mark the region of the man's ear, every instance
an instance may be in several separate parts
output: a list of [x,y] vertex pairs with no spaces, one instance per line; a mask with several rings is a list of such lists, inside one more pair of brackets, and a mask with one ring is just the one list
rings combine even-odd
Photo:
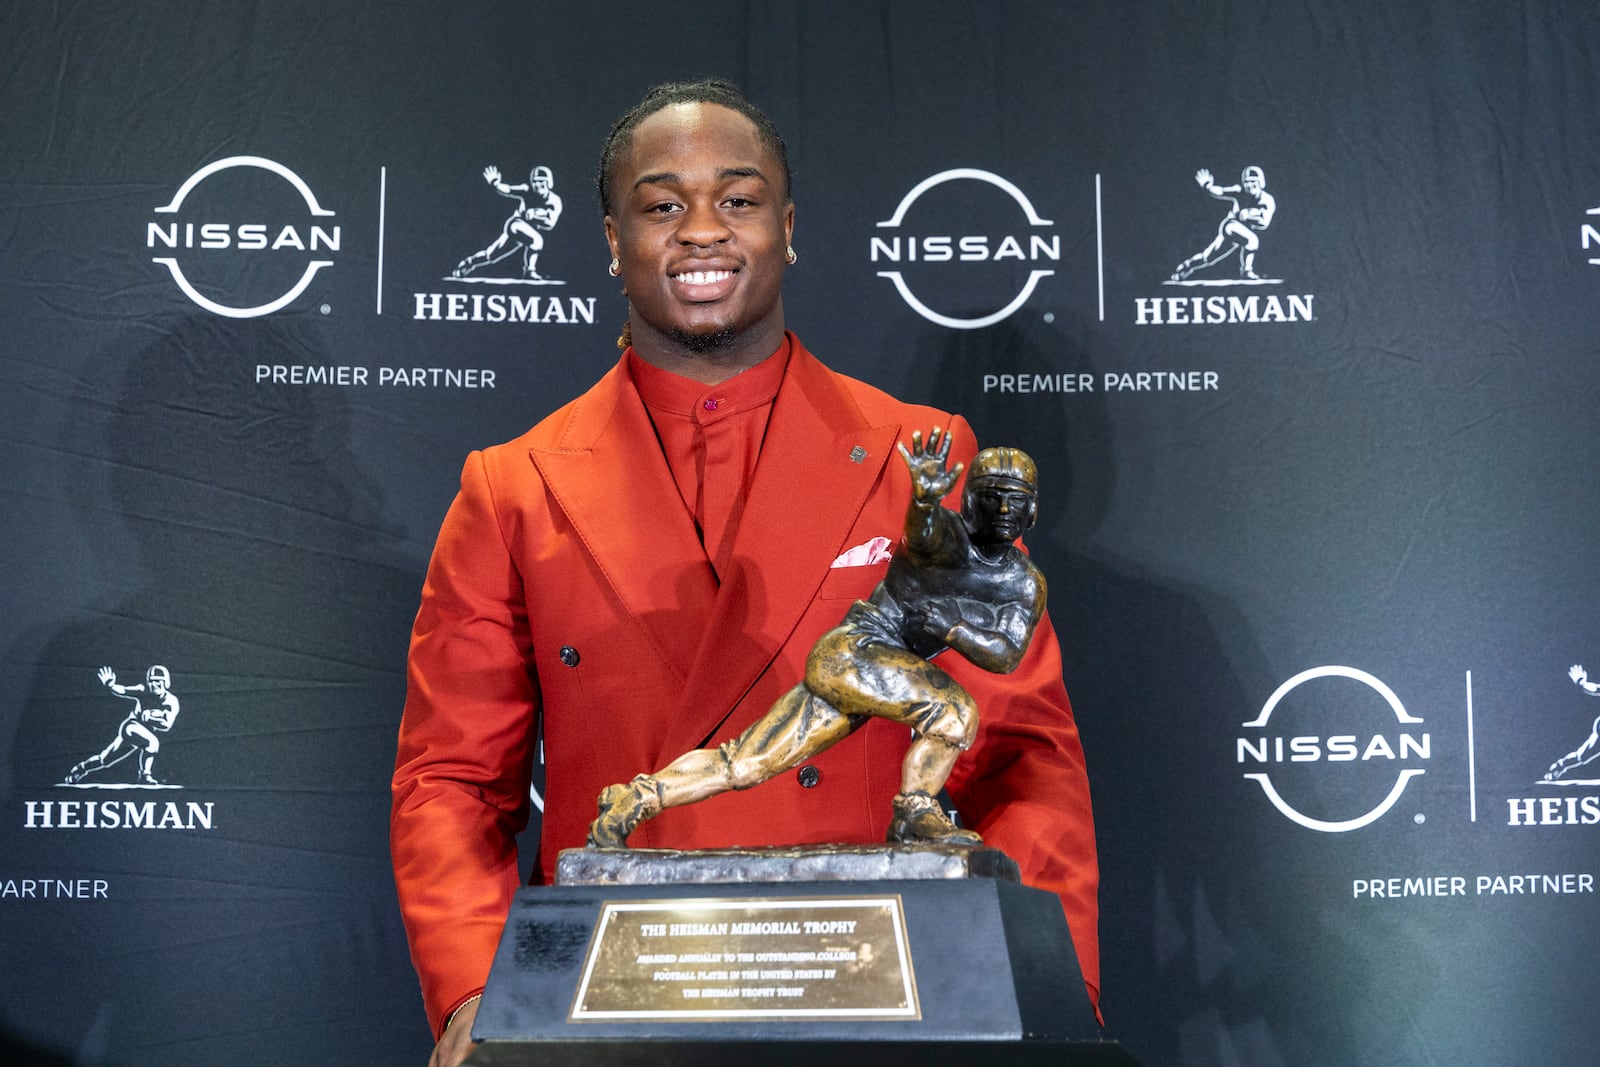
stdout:
[[613,258],[619,257],[619,248],[617,232],[611,216],[607,214],[604,218],[604,228],[608,246]]

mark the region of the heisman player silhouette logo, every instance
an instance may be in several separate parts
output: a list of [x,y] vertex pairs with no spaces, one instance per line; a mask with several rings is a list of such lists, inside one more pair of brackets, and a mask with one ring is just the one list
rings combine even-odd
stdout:
[[167,667],[158,664],[148,667],[144,682],[127,685],[118,684],[113,668],[103,667],[98,670],[99,681],[114,694],[131,702],[132,706],[110,743],[100,752],[81,761],[71,769],[62,784],[90,788],[129,788],[128,782],[114,783],[109,780],[85,783],[85,777],[109,769],[133,754],[137,757],[134,787],[163,787],[153,772],[155,760],[161,748],[160,735],[169,732],[179,712],[179,700],[171,691],[171,674]]
[[[1588,779],[1569,778],[1569,773],[1590,765],[1600,756],[1600,714],[1592,720],[1588,735],[1575,749],[1556,760],[1541,779],[1546,782],[1562,781],[1571,784],[1600,785],[1600,767],[1596,767]],[[1587,696],[1600,697],[1600,684],[1590,681],[1584,666],[1574,664],[1569,671],[1569,677]]]
[[[526,183],[511,184],[503,180],[499,168],[491,165],[482,170],[483,178],[498,195],[516,201],[516,206],[505,220],[501,232],[490,244],[461,260],[447,280],[504,284],[565,284],[560,280],[546,277],[537,270],[538,259],[545,243],[544,235],[555,228],[562,213],[562,199],[553,191],[553,174],[549,167],[541,165],[533,168]],[[476,276],[481,269],[490,267],[518,253],[520,272],[517,276]]]
[[[1282,279],[1261,277],[1255,269],[1256,255],[1261,243],[1261,235],[1271,224],[1276,208],[1275,198],[1265,190],[1266,179],[1261,167],[1251,165],[1242,170],[1239,184],[1224,186],[1214,181],[1211,170],[1201,169],[1195,174],[1195,182],[1211,197],[1228,202],[1231,207],[1218,225],[1217,233],[1211,242],[1178,265],[1167,284],[1219,286],[1224,285],[1278,284]],[[1207,277],[1191,280],[1193,275],[1221,265],[1233,257],[1237,253],[1236,271],[1232,277],[1217,272]]]

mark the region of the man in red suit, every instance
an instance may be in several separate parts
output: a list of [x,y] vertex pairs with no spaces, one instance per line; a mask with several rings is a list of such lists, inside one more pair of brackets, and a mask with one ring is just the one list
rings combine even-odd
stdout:
[[[526,822],[535,737],[542,721],[546,755],[546,801],[534,881],[549,881],[560,849],[581,846],[601,789],[642,769],[740,735],[803,675],[810,647],[883,578],[913,490],[894,447],[917,429],[948,427],[954,461],[970,465],[977,446],[960,417],[908,404],[825,368],[784,327],[781,287],[794,220],[785,147],[770,121],[728,85],[716,82],[658,87],[615,125],[602,156],[600,187],[607,239],[631,304],[623,358],[597,385],[514,441],[470,455],[434,550],[412,639],[407,704],[400,732],[391,831],[397,887],[430,1022],[440,1040],[431,1064],[452,1067],[466,1056],[475,1009],[518,878],[515,836]],[[981,709],[978,735],[946,784],[966,822],[1019,863],[1026,882],[1060,894],[1091,998],[1098,998],[1097,867],[1085,763],[1060,673],[1059,645],[1046,615],[1015,672],[997,676],[959,660],[945,666]],[[638,829],[633,845],[674,848],[884,841],[910,735],[902,726],[876,720],[778,782],[668,811]]]

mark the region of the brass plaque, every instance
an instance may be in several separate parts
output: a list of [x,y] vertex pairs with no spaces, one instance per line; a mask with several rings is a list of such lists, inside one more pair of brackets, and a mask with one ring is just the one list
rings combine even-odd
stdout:
[[899,895],[874,897],[778,898],[709,898],[604,902],[592,936],[569,1018],[573,1021],[811,1019],[920,1019],[920,1008]]

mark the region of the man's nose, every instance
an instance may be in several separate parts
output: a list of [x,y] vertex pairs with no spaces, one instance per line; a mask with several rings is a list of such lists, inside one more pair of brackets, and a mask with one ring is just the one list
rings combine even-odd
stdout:
[[679,239],[685,243],[703,247],[725,241],[731,235],[728,227],[713,204],[697,204],[692,203],[686,206],[683,221],[679,229]]

